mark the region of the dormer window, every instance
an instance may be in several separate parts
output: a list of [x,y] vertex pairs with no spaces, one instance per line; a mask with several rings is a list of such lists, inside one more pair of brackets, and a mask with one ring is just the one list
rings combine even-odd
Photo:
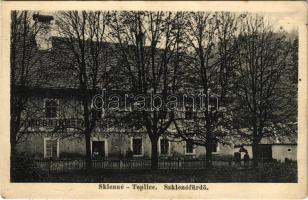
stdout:
[[59,101],[56,99],[45,99],[45,117],[48,118],[57,118],[58,116],[58,109]]

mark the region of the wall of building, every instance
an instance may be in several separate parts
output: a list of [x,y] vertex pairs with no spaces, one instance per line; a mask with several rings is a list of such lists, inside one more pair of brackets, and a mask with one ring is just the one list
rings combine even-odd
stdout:
[[[273,144],[272,147],[272,158],[282,162],[286,161],[285,160],[285,158],[287,158],[291,160],[297,160],[297,145],[289,144]],[[250,157],[251,158],[253,158],[252,150],[252,146],[250,144],[249,146],[245,146],[243,147],[247,150]],[[235,147],[234,152],[238,152],[240,148],[236,148]],[[242,158],[244,154],[242,152]]]
[[[94,141],[105,141],[107,146],[106,147],[106,156],[110,158],[122,158],[126,156],[128,149],[131,149],[132,147],[131,141],[133,137],[142,137],[142,148],[143,156],[133,156],[136,158],[151,158],[151,143],[149,137],[145,134],[131,134],[115,133],[110,135],[102,134],[95,134],[92,139]],[[82,157],[86,155],[85,146],[85,142],[84,138],[59,138],[59,158],[67,158]],[[27,141],[24,142],[17,145],[17,151],[21,153],[22,152],[35,157],[40,158],[44,158],[44,138],[51,138],[51,133],[45,133],[47,132],[29,136]],[[164,157],[170,157],[175,158],[179,157],[192,158],[205,158],[206,150],[204,146],[200,146],[194,145],[194,154],[186,154],[186,144],[184,141],[178,142],[171,142],[170,140],[169,144],[170,146],[168,155],[161,155]],[[218,144],[218,151],[212,154],[220,156],[232,156],[234,152],[232,146]],[[160,148],[159,143],[158,144],[158,148]]]
[[69,138],[65,138],[67,139],[59,139],[59,150],[60,158],[62,157],[68,158],[77,157],[81,157],[86,155],[85,144],[85,139],[81,138],[73,138],[75,139]]
[[272,155],[273,159],[275,159],[284,162],[285,160],[285,158],[287,158],[291,160],[297,160],[297,145],[290,145],[284,144],[286,145],[272,145]]
[[28,136],[26,141],[21,142],[17,144],[16,149],[17,152],[19,153],[23,153],[27,155],[38,157],[43,157],[44,155],[44,138],[41,134],[38,134],[34,135],[30,135]]
[[[44,139],[47,138],[58,138],[56,137],[52,137],[50,133],[37,133],[39,134],[32,135],[32,134],[28,136],[26,141],[19,143],[16,147],[17,152],[19,153],[23,153],[30,156],[34,156],[36,158],[43,158],[44,156]],[[66,138],[64,139],[59,139],[59,157],[81,157],[85,155],[85,143],[83,138]]]

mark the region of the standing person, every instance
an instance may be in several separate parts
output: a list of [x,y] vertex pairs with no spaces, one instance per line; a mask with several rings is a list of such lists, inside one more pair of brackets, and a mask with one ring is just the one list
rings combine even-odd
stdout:
[[244,157],[244,166],[247,167],[248,167],[250,158],[248,153],[246,150]]
[[240,166],[241,160],[241,153],[239,152],[235,152],[234,154],[235,166],[238,167]]

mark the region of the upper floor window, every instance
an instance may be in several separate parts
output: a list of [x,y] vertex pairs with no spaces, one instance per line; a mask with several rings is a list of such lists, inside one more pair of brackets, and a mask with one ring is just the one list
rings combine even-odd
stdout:
[[98,98],[96,98],[95,101],[95,108],[93,104],[91,105],[93,118],[97,119],[101,119],[103,116],[103,103],[102,99]]
[[191,120],[192,118],[193,120],[193,111],[185,111],[185,119]]
[[54,99],[45,99],[45,117],[48,118],[57,118],[58,114],[58,100]]
[[103,113],[102,110],[97,111],[99,110],[93,110],[93,118],[97,119],[101,119],[103,117]]
[[194,119],[195,115],[195,114],[192,107],[186,107],[185,110],[185,119],[190,120]]

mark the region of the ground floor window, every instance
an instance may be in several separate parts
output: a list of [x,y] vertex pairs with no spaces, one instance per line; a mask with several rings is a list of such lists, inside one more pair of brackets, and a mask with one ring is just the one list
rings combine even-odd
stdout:
[[106,145],[107,141],[105,140],[101,141],[92,141],[92,158],[95,159],[101,159],[107,156],[106,147],[107,147]]
[[59,156],[59,140],[57,139],[45,138],[44,141],[44,157],[47,158],[58,158]]
[[160,140],[160,154],[163,155],[168,155],[169,151],[169,143],[168,139],[164,138],[163,138],[161,139]]
[[212,153],[217,153],[219,150],[218,146],[218,142],[217,141],[213,141],[212,144]]
[[132,149],[133,155],[142,155],[142,138],[132,138]]
[[186,142],[185,149],[185,154],[194,154],[194,145],[192,141],[191,140],[187,140]]

